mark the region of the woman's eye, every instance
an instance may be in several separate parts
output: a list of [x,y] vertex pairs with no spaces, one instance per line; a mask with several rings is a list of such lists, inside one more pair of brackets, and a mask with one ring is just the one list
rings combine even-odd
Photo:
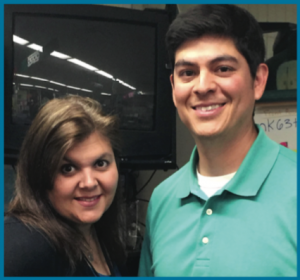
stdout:
[[108,162],[105,160],[98,160],[95,165],[98,167],[104,167],[108,166]]
[[61,168],[61,172],[64,174],[67,174],[72,172],[76,169],[71,165],[69,164],[65,164],[67,165],[63,165]]

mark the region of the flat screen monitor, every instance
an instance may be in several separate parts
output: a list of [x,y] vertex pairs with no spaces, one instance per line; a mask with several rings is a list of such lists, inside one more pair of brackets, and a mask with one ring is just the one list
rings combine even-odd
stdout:
[[15,5],[5,4],[5,11],[5,163],[16,162],[21,143],[27,130],[40,107],[51,99],[71,94],[85,96],[98,100],[106,113],[119,115],[123,147],[121,157],[121,167],[136,169],[171,169],[176,167],[175,145],[175,109],[172,102],[171,89],[169,82],[169,71],[166,67],[167,59],[164,43],[164,37],[169,24],[168,14],[163,11],[142,11],[98,5]]

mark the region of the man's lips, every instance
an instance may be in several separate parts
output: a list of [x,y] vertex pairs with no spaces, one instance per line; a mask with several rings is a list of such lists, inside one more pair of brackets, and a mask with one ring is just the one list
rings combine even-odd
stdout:
[[89,196],[75,197],[75,200],[81,201],[85,201],[90,202],[95,200],[99,198],[101,195],[98,195],[94,196]]
[[204,104],[193,106],[192,108],[195,110],[204,111],[202,112],[210,111],[216,109],[225,105],[225,103],[220,103],[218,104]]

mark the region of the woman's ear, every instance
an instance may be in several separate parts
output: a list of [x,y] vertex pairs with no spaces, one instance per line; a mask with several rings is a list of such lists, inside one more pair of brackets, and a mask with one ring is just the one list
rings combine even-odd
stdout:
[[269,72],[268,67],[265,63],[260,63],[257,69],[256,76],[254,82],[254,94],[255,100],[259,100],[262,96],[264,92],[267,81],[268,76]]

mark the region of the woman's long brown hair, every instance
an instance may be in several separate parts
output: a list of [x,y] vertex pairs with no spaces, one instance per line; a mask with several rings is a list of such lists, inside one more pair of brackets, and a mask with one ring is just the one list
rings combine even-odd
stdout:
[[[17,174],[14,198],[8,208],[6,215],[11,215],[17,218],[27,225],[39,229],[51,242],[57,251],[66,256],[69,261],[71,272],[75,270],[76,263],[84,257],[83,252],[86,244],[82,235],[72,223],[58,214],[52,206],[48,198],[48,191],[53,188],[54,179],[58,171],[58,167],[64,155],[73,145],[82,141],[95,131],[109,140],[117,162],[120,150],[120,142],[118,132],[118,119],[114,116],[104,114],[99,103],[93,99],[76,96],[68,96],[63,98],[51,100],[42,107],[32,123],[26,135],[21,148],[17,168]],[[109,208],[95,225],[98,237],[105,246],[112,261],[119,265],[125,260],[124,247],[122,241],[123,221],[121,214],[122,196],[120,187],[118,186],[114,200]]]

